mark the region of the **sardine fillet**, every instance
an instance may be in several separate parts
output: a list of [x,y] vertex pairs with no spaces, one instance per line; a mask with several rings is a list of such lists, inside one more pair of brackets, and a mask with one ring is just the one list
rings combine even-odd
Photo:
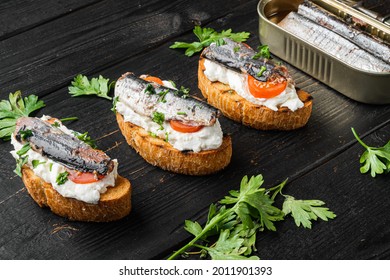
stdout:
[[345,39],[339,35],[317,24],[294,12],[290,12],[278,25],[287,31],[328,53],[334,56],[345,63],[367,71],[380,72],[390,72],[390,65],[367,52],[361,49],[356,45]]

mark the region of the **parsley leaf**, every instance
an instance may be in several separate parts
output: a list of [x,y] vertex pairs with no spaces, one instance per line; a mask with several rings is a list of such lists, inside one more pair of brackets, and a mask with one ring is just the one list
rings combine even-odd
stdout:
[[262,45],[258,47],[258,52],[251,58],[254,59],[259,59],[261,57],[269,59],[271,57],[269,49],[269,46],[267,45]]
[[162,130],[163,128],[163,124],[165,120],[165,115],[162,113],[155,111],[154,113],[153,111],[152,119],[154,122],[160,125],[160,129]]
[[119,96],[115,96],[117,97],[114,97],[113,101],[113,105],[111,109],[111,111],[115,113],[116,115],[117,110],[116,112],[116,107],[117,103],[119,100]]
[[45,161],[41,162],[38,160],[32,160],[32,164],[33,168],[35,168],[39,165],[41,164],[45,164],[47,162]]
[[360,173],[366,173],[370,171],[371,176],[374,177],[378,174],[386,173],[390,172],[390,141],[384,146],[379,148],[367,146],[359,137],[353,128],[351,128],[353,133],[355,137],[358,141],[366,150],[360,158],[360,163],[364,165],[360,169]]
[[[192,240],[171,255],[168,259],[174,259],[181,254],[185,254],[188,249],[192,247],[200,248],[201,252],[192,252],[192,254],[197,253],[202,257],[208,254],[213,259],[233,259],[237,260],[246,259],[258,259],[258,256],[251,256],[255,249],[256,238],[256,234],[266,229],[276,230],[273,222],[283,220],[284,216],[291,214],[298,226],[302,225],[307,228],[311,227],[311,220],[317,220],[318,217],[324,220],[332,219],[337,216],[327,208],[321,207],[325,203],[319,200],[296,200],[291,196],[284,195],[280,192],[286,184],[287,180],[272,188],[267,189],[261,188],[264,182],[262,175],[257,175],[250,178],[246,176],[242,179],[239,190],[233,190],[229,192],[230,195],[219,201],[219,208],[216,204],[211,204],[208,211],[207,220],[204,226],[195,221],[186,220],[184,229],[194,236]],[[280,194],[286,198],[283,207],[283,211],[273,205],[275,197]],[[212,238],[218,236],[216,243],[210,244]]]
[[95,149],[97,148],[96,141],[91,138],[88,134],[88,132],[80,133],[78,132],[74,132],[74,135],[80,140],[84,142],[90,146]]
[[283,208],[282,210],[286,216],[290,214],[294,219],[295,223],[298,227],[302,224],[303,227],[311,229],[311,220],[317,220],[317,217],[321,218],[322,220],[327,221],[336,217],[334,213],[327,208],[319,206],[325,205],[325,202],[318,200],[297,200],[291,196],[285,195],[285,200],[283,204]]
[[185,55],[191,56],[198,52],[202,51],[202,49],[210,45],[211,43],[224,44],[223,38],[229,38],[237,42],[244,42],[250,36],[249,32],[232,33],[232,29],[224,30],[220,33],[211,28],[202,28],[199,26],[195,26],[193,32],[198,38],[200,42],[194,42],[190,43],[184,42],[176,42],[170,46],[171,49],[175,49],[180,48],[186,49]]
[[30,149],[31,148],[29,143],[25,143],[27,144],[24,144],[22,148],[15,153],[19,156],[25,155]]
[[72,86],[68,86],[69,93],[74,97],[86,95],[96,95],[103,98],[107,99],[112,100],[112,97],[108,96],[108,94],[115,84],[116,81],[109,83],[109,79],[105,79],[101,74],[98,78],[92,78],[90,81],[86,76],[79,74],[74,79],[71,83]]
[[0,100],[0,137],[4,140],[9,140],[11,136],[15,129],[16,124],[16,120],[20,117],[25,116],[29,116],[33,112],[45,106],[45,102],[38,100],[38,96],[32,95],[22,98],[21,91],[17,91],[14,93],[9,93],[9,100]]
[[16,161],[16,169],[15,167],[14,171],[19,177],[22,177],[22,171],[21,173],[22,167],[22,166],[28,162],[28,156],[24,156],[26,157],[19,157]]
[[267,69],[265,66],[261,66],[261,67],[260,71],[256,74],[256,76],[261,77],[263,74]]
[[33,135],[32,131],[29,129],[25,130],[19,130],[19,132],[18,132],[21,138],[21,140],[25,140]]
[[67,180],[68,182],[68,176],[69,174],[66,170],[65,172],[59,173],[56,179],[56,183],[59,185],[61,185],[65,183]]

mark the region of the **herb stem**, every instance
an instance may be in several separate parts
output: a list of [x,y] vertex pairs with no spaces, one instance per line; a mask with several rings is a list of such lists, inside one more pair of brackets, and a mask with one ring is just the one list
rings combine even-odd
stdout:
[[177,251],[172,254],[167,260],[172,260],[183,253],[189,248],[195,246],[200,248],[205,249],[205,247],[198,247],[202,245],[196,244],[195,244],[199,239],[203,237],[203,235],[213,228],[214,226],[227,217],[233,212],[234,213],[237,207],[238,203],[233,206],[233,207],[229,209],[222,215],[212,223],[207,224],[199,235],[194,237],[191,241]]
[[367,149],[369,149],[369,148],[359,137],[355,131],[353,127],[351,129],[355,137],[360,144]]
[[78,120],[78,117],[67,117],[69,118],[64,118],[60,119],[61,122],[70,121],[74,121]]

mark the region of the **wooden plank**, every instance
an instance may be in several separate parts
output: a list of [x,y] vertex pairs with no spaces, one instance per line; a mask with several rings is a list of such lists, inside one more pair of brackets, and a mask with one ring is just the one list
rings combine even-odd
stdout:
[[77,1],[73,0],[65,1],[53,1],[49,3],[46,1],[6,0],[0,2],[0,40],[3,40],[51,21],[79,9],[85,8],[97,2],[97,0]]
[[2,94],[20,89],[28,94],[34,93],[41,96],[67,85],[72,78],[79,73],[96,73],[109,66],[146,51],[184,32],[188,32],[193,29],[194,23],[203,23],[223,16],[230,11],[241,7],[254,8],[256,0],[241,4],[229,1],[204,1],[200,2],[175,0],[168,4],[161,1],[149,1],[143,5],[139,5],[137,1],[120,1],[105,1],[97,3],[92,9],[81,9],[24,33],[0,42],[0,58],[2,65],[0,72],[0,79],[2,83]]
[[[373,184],[383,187],[382,179],[359,181],[368,178],[356,173],[349,173],[351,167],[358,171],[358,148],[349,127],[354,126],[360,134],[368,135],[381,128],[382,139],[389,139],[388,130],[390,111],[389,106],[371,106],[357,103],[346,98],[290,66],[299,86],[312,93],[315,99],[314,111],[307,127],[293,132],[263,132],[244,127],[225,118],[221,119],[222,127],[233,136],[234,153],[231,165],[224,171],[211,176],[195,177],[176,175],[158,169],[149,165],[124,143],[124,139],[118,131],[114,116],[110,111],[111,104],[106,100],[90,98],[69,98],[65,87],[43,97],[48,106],[39,112],[59,117],[78,115],[79,121],[69,124],[70,128],[80,131],[89,131],[93,137],[100,138],[98,145],[112,157],[120,160],[120,174],[130,179],[134,188],[133,199],[134,209],[130,216],[118,222],[106,224],[90,224],[70,222],[56,216],[46,209],[40,209],[23,189],[20,179],[12,175],[13,161],[9,156],[10,144],[1,142],[0,156],[1,184],[0,203],[0,218],[4,224],[0,230],[0,258],[79,259],[145,259],[165,257],[187,239],[188,235],[182,228],[184,219],[204,219],[209,204],[223,197],[229,190],[237,187],[242,176],[264,173],[267,188],[289,177],[292,184],[288,186],[289,193],[300,198],[310,198],[306,195],[325,200],[332,209],[339,215],[338,219],[329,223],[320,223],[311,231],[305,231],[301,236],[296,233],[301,231],[287,221],[281,224],[280,233],[288,232],[290,238],[295,235],[298,243],[291,243],[280,234],[268,234],[260,237],[259,249],[263,258],[285,258],[287,248],[292,250],[302,245],[319,243],[307,252],[290,253],[290,258],[303,258],[307,256],[322,258],[333,254],[334,258],[352,258],[358,249],[355,244],[337,242],[333,250],[321,237],[340,237],[343,241],[348,237],[341,232],[345,230],[351,233],[354,241],[358,239],[356,228],[359,224],[372,225],[366,213],[348,223],[348,215],[359,213],[357,207],[366,204],[361,195],[352,212],[343,210],[347,201],[341,200],[363,189],[368,193]],[[146,53],[136,53],[118,64],[103,70],[105,64],[100,64],[101,70],[90,70],[114,79],[126,71],[155,74],[167,79],[172,79],[183,85],[196,88],[197,57],[187,58],[182,53],[168,49],[171,42],[164,43],[164,38]],[[256,33],[257,19],[255,11],[248,12],[249,4],[212,22],[212,27],[233,27],[236,31],[246,30]],[[76,72],[86,67],[80,63],[73,64],[57,64]],[[374,245],[363,247],[360,257],[364,258],[373,252]],[[62,85],[50,80],[43,88],[51,89]],[[378,248],[376,255],[386,256],[386,248]],[[387,193],[380,191],[381,196],[373,196],[371,202],[378,198],[384,200]],[[187,41],[193,38],[190,33],[177,39]],[[250,45],[256,45],[258,40],[255,36],[250,39]],[[375,214],[384,211],[378,203]],[[329,189],[339,191],[329,196]],[[107,59],[98,61],[108,63],[113,60]],[[327,182],[322,186],[317,186],[318,182]],[[273,245],[277,254],[272,255]],[[378,241],[386,241],[385,236]],[[274,245],[280,242],[285,246]],[[334,166],[337,172],[332,174]],[[334,225],[332,232],[328,228]]]

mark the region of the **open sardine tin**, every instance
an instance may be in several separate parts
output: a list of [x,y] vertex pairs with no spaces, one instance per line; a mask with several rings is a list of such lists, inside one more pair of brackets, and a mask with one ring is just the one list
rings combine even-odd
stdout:
[[[261,43],[268,45],[272,53],[331,87],[348,97],[357,101],[370,104],[390,104],[390,72],[372,72],[359,69],[352,64],[347,64],[330,54],[323,51],[313,44],[308,43],[277,25],[290,11],[296,11],[303,0],[261,0],[258,5],[259,21],[259,34]],[[368,31],[386,41],[390,40],[390,28],[378,21],[371,19],[347,6],[332,0],[312,0],[312,2],[324,8],[334,14],[343,17],[350,15],[366,23]]]

